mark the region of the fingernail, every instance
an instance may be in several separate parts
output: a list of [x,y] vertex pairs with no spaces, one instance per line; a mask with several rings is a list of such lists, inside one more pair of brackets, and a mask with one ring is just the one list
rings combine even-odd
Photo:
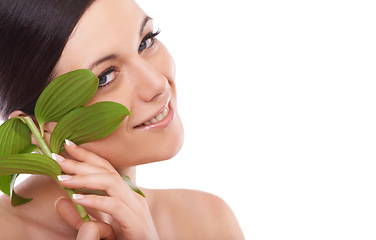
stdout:
[[61,200],[62,199],[66,198],[64,197],[60,197],[55,201],[54,206],[56,209],[57,202]]
[[79,200],[84,198],[84,195],[80,194],[73,194],[72,197],[74,199]]
[[51,158],[58,162],[61,162],[65,160],[65,158],[57,154],[53,153],[52,153],[51,157],[53,157]]
[[71,141],[67,139],[65,139],[65,143],[69,146],[75,147],[77,145]]
[[69,180],[73,177],[72,176],[68,175],[58,175],[57,177],[59,181],[64,181]]

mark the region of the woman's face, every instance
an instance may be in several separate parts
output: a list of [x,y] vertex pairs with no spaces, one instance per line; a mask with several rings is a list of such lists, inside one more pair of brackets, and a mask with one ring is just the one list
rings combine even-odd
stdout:
[[69,40],[56,67],[56,74],[60,75],[72,70],[85,68],[93,71],[100,78],[99,88],[89,104],[101,101],[114,101],[124,105],[131,111],[132,116],[126,118],[119,128],[107,137],[99,141],[83,144],[84,147],[105,158],[113,164],[115,168],[121,169],[126,167],[170,158],[178,152],[183,142],[183,128],[177,111],[174,62],[164,45],[154,38],[156,32],[153,28],[153,22],[140,8],[133,0],[97,0],[86,12],[78,23]]

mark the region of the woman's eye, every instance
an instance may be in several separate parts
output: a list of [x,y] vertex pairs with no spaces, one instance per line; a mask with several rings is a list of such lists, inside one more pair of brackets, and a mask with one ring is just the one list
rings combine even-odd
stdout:
[[141,43],[138,50],[140,52],[142,52],[144,49],[149,48],[153,45],[154,41],[154,39],[150,38],[146,40],[141,42]]
[[99,82],[98,87],[103,87],[111,83],[116,77],[118,73],[114,67],[110,67],[110,68],[106,70],[98,76]]
[[154,32],[149,32],[143,39],[140,44],[138,51],[140,53],[144,50],[153,46],[154,42],[155,42],[155,38],[160,32],[159,28],[157,31],[153,33]]

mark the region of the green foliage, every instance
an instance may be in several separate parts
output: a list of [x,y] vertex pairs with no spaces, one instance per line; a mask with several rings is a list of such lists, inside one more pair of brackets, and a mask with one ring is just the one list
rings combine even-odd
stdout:
[[31,174],[36,174],[50,176],[55,178],[62,173],[59,164],[51,158],[42,154],[25,153],[23,154],[16,154],[5,156],[0,157],[0,175],[7,175],[24,173]]
[[[82,69],[64,74],[52,81],[44,90],[37,101],[35,109],[35,117],[39,125],[40,129],[36,127],[33,120],[29,117],[18,117],[9,119],[0,126],[0,190],[6,194],[11,196],[11,202],[13,206],[21,205],[31,200],[17,195],[13,190],[15,181],[18,175],[22,173],[45,175],[55,178],[62,173],[59,164],[51,158],[51,150],[55,153],[61,153],[64,149],[64,140],[68,139],[78,144],[99,140],[107,136],[115,130],[130,113],[127,108],[120,104],[112,102],[99,102],[89,106],[85,106],[93,96],[97,89],[99,80],[90,70]],[[44,124],[47,122],[58,122],[51,136],[50,145],[50,149],[44,140]],[[31,132],[38,142],[40,148],[31,143]],[[124,179],[135,191],[140,192],[128,179]],[[69,192],[73,191],[68,189]]]
[[64,139],[68,139],[79,145],[87,142],[99,140],[105,137],[115,130],[123,121],[126,116],[131,114],[130,113],[127,108],[120,104],[113,102],[98,102],[89,106],[77,108],[73,110],[61,119],[51,134],[50,145],[52,152],[56,153],[60,153],[64,151]]
[[122,176],[123,180],[128,184],[131,189],[141,195],[141,196],[145,197],[145,196],[141,190],[136,187],[128,176]]
[[12,118],[4,122],[0,127],[0,156],[5,156],[13,154],[17,154],[21,152],[31,145],[31,136],[30,131],[26,124],[22,120],[18,118]]
[[19,174],[14,174],[16,175],[12,175],[12,180],[10,186],[10,192],[11,202],[12,206],[16,206],[24,204],[32,200],[33,199],[24,198],[16,194],[14,190],[15,183],[17,178]]
[[70,111],[76,108],[84,105],[90,100],[97,90],[99,80],[90,70],[80,69],[63,74],[51,82],[40,95],[36,103],[35,110],[35,116],[40,126],[41,130],[44,130],[43,125],[47,122],[57,122]]
[[[7,156],[16,154],[20,153],[26,149],[31,145],[31,136],[29,128],[25,124],[20,118],[12,118],[7,121],[0,126],[0,158]],[[0,190],[11,197],[11,202],[13,206],[14,206],[28,202],[29,200],[17,195],[13,190],[14,184],[18,174],[9,173],[1,174],[0,172]]]
[[0,175],[0,189],[1,191],[9,196],[10,196],[10,185],[12,180],[12,176],[10,175]]

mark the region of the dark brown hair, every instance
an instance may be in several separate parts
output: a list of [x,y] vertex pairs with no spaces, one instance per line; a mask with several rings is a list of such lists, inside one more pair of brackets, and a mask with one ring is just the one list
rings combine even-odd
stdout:
[[53,78],[52,73],[55,66],[60,57],[64,47],[77,23],[87,8],[91,5],[94,0],[1,0],[0,7],[0,116],[3,120],[7,119],[10,113],[14,110],[20,109],[28,114],[33,115],[33,111],[36,100],[47,84]]

